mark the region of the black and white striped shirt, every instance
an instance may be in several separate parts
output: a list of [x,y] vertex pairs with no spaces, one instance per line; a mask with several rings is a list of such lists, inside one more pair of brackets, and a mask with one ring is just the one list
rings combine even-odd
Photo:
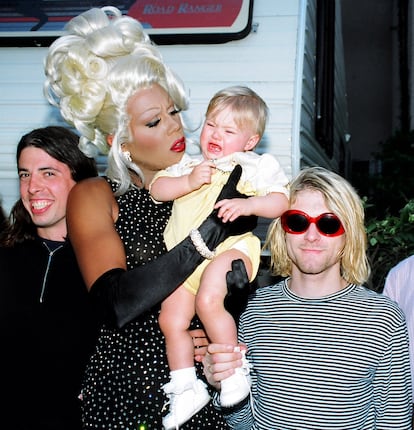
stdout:
[[233,429],[300,430],[358,430],[411,429],[411,383],[407,328],[403,313],[393,301],[361,286],[352,285],[332,295],[317,299],[307,299],[296,296],[288,288],[285,280],[275,285],[258,289],[241,318],[239,332],[240,341],[247,344],[249,361],[252,365],[252,389],[253,409],[249,401],[240,408],[227,415],[228,422]]

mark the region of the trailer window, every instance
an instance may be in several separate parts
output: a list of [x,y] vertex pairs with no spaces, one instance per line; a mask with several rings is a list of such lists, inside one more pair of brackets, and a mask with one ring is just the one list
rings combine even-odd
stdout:
[[316,59],[316,110],[315,133],[316,139],[330,158],[333,156],[334,134],[334,81],[335,49],[335,1],[329,0],[317,0],[317,36]]

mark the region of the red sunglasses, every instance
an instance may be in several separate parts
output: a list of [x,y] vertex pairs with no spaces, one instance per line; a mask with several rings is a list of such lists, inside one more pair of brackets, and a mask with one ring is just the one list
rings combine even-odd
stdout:
[[312,217],[304,212],[297,210],[288,210],[282,214],[281,219],[282,226],[285,232],[292,234],[301,234],[307,231],[311,223],[315,224],[318,230],[322,235],[330,237],[340,236],[345,232],[341,222],[335,214],[331,213],[323,213],[316,217]]

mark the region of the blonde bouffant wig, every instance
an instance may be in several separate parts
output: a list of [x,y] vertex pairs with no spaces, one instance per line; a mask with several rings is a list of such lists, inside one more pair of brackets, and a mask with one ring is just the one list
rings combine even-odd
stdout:
[[[65,28],[66,34],[57,39],[50,47],[45,62],[45,79],[44,92],[48,101],[59,109],[63,118],[80,132],[80,149],[91,157],[99,153],[108,154],[107,176],[120,184],[117,194],[123,194],[132,184],[130,170],[136,171],[144,183],[143,173],[139,167],[122,155],[121,147],[129,138],[129,121],[126,111],[128,99],[139,90],[157,84],[166,90],[178,110],[182,111],[188,109],[188,99],[182,82],[164,62],[159,51],[151,42],[140,23],[131,17],[123,15],[116,7],[107,7],[90,9],[69,21]],[[108,136],[113,136],[111,148],[108,144]]]

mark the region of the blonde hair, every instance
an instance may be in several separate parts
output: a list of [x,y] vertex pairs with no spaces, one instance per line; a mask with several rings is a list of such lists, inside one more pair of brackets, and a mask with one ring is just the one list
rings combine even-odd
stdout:
[[[139,167],[122,156],[121,146],[130,138],[129,127],[130,119],[126,113],[127,103],[130,97],[140,89],[158,84],[168,93],[177,109],[185,111],[188,107],[188,99],[182,82],[164,62],[158,49],[154,46],[138,21],[128,16],[123,16],[117,7],[104,7],[91,9],[70,20],[64,29],[68,32],[59,38],[50,46],[45,62],[46,81],[44,87],[45,96],[50,103],[59,108],[64,119],[78,130],[81,136],[80,143],[81,150],[91,157],[99,153],[108,154],[107,176],[120,184],[117,194],[123,194],[132,184],[129,169],[135,171],[144,182],[143,173]],[[107,139],[109,135],[113,136],[112,147],[108,146]]]
[[250,127],[262,138],[264,133],[268,117],[268,109],[266,103],[258,94],[248,87],[242,86],[231,86],[217,92],[210,101],[206,113],[206,117],[213,117],[225,109],[230,108],[233,114],[235,122],[240,128]]
[[[362,284],[366,282],[370,274],[370,267],[366,253],[367,247],[367,238],[364,223],[364,211],[362,202],[355,190],[345,179],[335,173],[320,167],[311,167],[302,170],[299,174],[290,184],[290,204],[294,203],[298,193],[304,190],[312,190],[321,192],[330,211],[336,214],[344,227],[346,237],[345,244],[340,256],[341,275],[348,283]],[[264,248],[270,249],[271,259],[271,267],[274,274],[285,276],[291,276],[292,262],[288,255],[284,231],[281,224],[280,217],[272,222],[269,228]]]

